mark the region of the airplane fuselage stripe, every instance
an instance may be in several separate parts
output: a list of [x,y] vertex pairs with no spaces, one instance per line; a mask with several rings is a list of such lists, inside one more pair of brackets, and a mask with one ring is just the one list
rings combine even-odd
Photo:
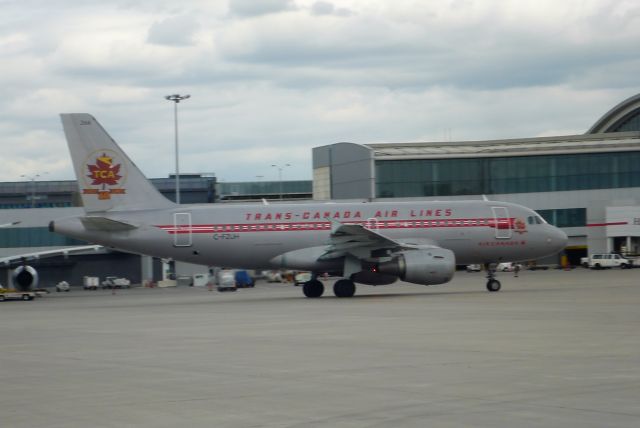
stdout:
[[[240,232],[244,233],[257,232],[278,232],[324,230],[331,230],[331,222],[276,222],[274,223],[244,223],[222,224],[190,225],[158,225],[154,226],[172,234],[199,233],[211,233]],[[510,229],[519,230],[515,226],[515,218],[497,218],[478,218],[423,220],[392,220],[370,221],[347,221],[342,224],[355,224],[364,226],[371,230],[396,229],[418,229],[483,227],[496,228],[496,222],[498,229]]]

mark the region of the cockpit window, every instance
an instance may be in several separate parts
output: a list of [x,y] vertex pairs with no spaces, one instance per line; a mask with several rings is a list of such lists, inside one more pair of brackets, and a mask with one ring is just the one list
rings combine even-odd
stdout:
[[533,216],[531,216],[527,217],[527,222],[529,225],[540,224],[547,224],[547,222],[541,217],[537,215]]

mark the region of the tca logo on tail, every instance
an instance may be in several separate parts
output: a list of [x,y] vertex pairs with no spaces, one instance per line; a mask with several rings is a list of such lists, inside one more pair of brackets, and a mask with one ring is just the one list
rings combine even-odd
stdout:
[[111,195],[125,194],[126,190],[124,186],[126,179],[126,170],[123,166],[123,163],[119,161],[119,155],[112,150],[104,149],[93,153],[86,159],[87,174],[83,176],[86,187],[82,189],[83,194],[92,195],[97,195],[99,200],[106,200],[111,199]]

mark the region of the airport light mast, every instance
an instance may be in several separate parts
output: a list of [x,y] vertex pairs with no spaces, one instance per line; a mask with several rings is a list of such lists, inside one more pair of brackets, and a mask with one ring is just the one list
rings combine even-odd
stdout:
[[[35,182],[36,178],[40,177],[42,175],[38,174],[32,175],[23,174],[19,176],[23,178],[24,178],[30,181],[31,181],[32,185],[31,196],[31,208],[35,208],[35,200],[36,188],[36,184]],[[48,174],[48,172],[44,172],[41,174]]]
[[278,169],[279,189],[280,196],[280,200],[283,200],[283,189],[282,172],[285,167],[290,167],[291,165],[287,163],[288,164],[280,165],[272,164],[271,166],[276,168]]
[[190,98],[190,95],[184,95],[174,94],[165,96],[165,99],[174,102],[174,117],[175,139],[175,184],[176,188],[175,192],[176,198],[176,203],[180,205],[180,184],[179,161],[179,149],[178,126],[178,111],[177,106],[180,101]]

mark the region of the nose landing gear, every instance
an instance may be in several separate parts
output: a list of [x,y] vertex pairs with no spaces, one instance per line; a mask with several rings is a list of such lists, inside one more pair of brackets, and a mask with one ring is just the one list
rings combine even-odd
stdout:
[[493,264],[485,263],[485,269],[487,273],[487,280],[486,287],[488,291],[493,292],[498,292],[501,288],[501,283],[496,278],[495,280],[496,265],[492,263]]

